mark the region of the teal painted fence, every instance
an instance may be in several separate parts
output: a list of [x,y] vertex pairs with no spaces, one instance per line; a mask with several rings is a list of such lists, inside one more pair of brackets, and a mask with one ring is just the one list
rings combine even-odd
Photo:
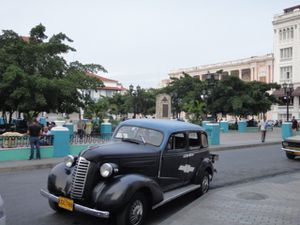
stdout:
[[[30,152],[30,148],[9,148],[11,149],[6,149],[0,150],[0,162],[3,161],[22,160],[26,160],[29,158]],[[53,146],[48,146],[50,147],[41,147],[41,151],[40,149],[41,154],[41,158],[53,158],[54,151]],[[70,154],[73,155],[78,155],[81,150],[85,149],[89,146],[92,146],[90,145],[71,145],[70,148]]]

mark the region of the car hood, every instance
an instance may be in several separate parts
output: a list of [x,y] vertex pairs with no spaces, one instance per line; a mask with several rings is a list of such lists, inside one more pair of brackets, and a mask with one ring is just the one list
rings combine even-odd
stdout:
[[285,141],[294,142],[300,142],[300,135],[296,135],[296,136],[289,137],[285,139]]
[[142,157],[153,156],[158,154],[159,150],[157,147],[147,144],[140,143],[140,144],[131,143],[120,141],[115,141],[95,146],[89,148],[83,151],[82,152],[80,156],[90,161],[97,162],[104,159],[113,159],[111,158],[117,159],[136,156],[137,157]]

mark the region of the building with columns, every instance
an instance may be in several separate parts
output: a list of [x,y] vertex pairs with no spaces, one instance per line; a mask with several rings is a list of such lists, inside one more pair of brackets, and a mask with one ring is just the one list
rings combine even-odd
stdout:
[[229,75],[236,76],[245,81],[260,81],[269,83],[274,81],[273,73],[274,63],[274,59],[273,54],[267,54],[262,56],[253,56],[249,58],[242,59],[220,63],[206,65],[186,68],[183,68],[170,71],[168,75],[171,78],[179,78],[183,76],[183,73],[186,73],[192,76],[197,77],[201,80],[205,80],[208,73],[214,73],[220,70],[223,70],[223,74],[227,74]]
[[[293,84],[294,91],[291,94],[290,104],[289,109],[289,120],[294,116],[296,118],[300,118],[299,100],[300,92],[300,5],[289,8],[285,9],[284,8],[283,13],[274,16],[273,20],[274,40],[274,49],[273,47],[274,55],[274,82],[277,82],[279,84],[287,83],[288,85]],[[284,105],[277,105],[273,106],[272,111],[272,119],[285,121],[287,117],[287,107],[284,103]],[[283,89],[281,89],[274,92],[273,94],[278,97],[283,99],[284,102],[286,102],[288,98],[285,93]]]

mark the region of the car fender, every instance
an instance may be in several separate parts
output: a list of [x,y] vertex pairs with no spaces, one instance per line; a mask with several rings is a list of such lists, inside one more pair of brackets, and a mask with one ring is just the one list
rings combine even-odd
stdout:
[[200,180],[200,178],[204,175],[205,171],[208,171],[212,179],[214,171],[212,162],[211,161],[209,158],[204,158],[201,163],[200,165],[199,165],[194,178],[194,183],[199,184]]
[[68,193],[71,187],[72,177],[72,169],[66,167],[65,164],[66,163],[61,162],[51,169],[51,170],[48,177],[48,189],[50,193],[57,195],[66,195],[66,193]]
[[125,206],[126,204],[136,192],[140,191],[144,192],[147,198],[151,198],[152,202],[149,204],[153,205],[158,203],[163,200],[163,193],[160,187],[157,182],[150,178],[142,175],[136,174],[129,174],[127,175],[122,175],[111,178],[98,183],[93,190],[92,199],[97,209],[106,210],[112,212],[114,212],[121,208]]

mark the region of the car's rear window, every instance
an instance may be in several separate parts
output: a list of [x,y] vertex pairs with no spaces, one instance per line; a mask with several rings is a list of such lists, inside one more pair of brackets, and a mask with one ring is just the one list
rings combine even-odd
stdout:
[[143,143],[152,145],[156,146],[160,146],[163,140],[163,134],[160,132],[159,131],[147,128],[134,126],[130,126],[124,125],[126,126],[121,126],[117,131],[114,137],[118,139],[128,139],[138,141]]

